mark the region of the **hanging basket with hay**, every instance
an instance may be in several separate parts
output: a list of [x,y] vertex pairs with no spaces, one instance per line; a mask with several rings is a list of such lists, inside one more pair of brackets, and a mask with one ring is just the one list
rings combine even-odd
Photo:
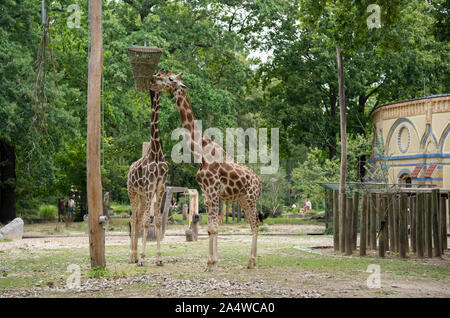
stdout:
[[136,90],[142,92],[146,92],[150,90],[150,83],[152,78],[160,59],[162,52],[159,48],[155,47],[137,46],[132,46],[128,48],[128,53],[132,67]]

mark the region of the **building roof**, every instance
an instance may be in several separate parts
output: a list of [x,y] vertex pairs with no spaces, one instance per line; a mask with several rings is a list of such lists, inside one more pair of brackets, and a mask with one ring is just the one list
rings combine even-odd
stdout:
[[371,115],[377,110],[386,106],[408,102],[421,100],[426,99],[437,98],[442,97],[446,97],[450,96],[450,93],[444,93],[446,94],[441,94],[426,96],[405,100],[397,101],[386,104],[380,105],[373,108],[370,114]]

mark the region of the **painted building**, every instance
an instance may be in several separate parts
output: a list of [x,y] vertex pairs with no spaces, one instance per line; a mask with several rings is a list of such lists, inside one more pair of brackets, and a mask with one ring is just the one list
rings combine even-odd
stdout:
[[371,161],[373,168],[372,172],[376,171],[380,172],[382,167],[385,167],[384,179],[378,180],[391,183],[433,184],[440,188],[450,188],[450,94],[430,96],[406,101],[396,102],[376,107],[371,114],[374,137],[374,151]]

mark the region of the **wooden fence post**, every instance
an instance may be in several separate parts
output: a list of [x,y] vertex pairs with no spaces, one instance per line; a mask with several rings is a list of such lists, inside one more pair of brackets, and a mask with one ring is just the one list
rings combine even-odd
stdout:
[[346,215],[345,236],[345,255],[352,255],[352,232],[353,226],[352,227],[353,220],[352,222],[353,216],[353,199],[350,197],[346,199]]
[[358,215],[359,209],[358,211],[359,205],[359,194],[356,190],[354,193],[353,200],[353,208],[352,227],[352,249],[356,251],[357,241],[358,221]]
[[410,199],[410,208],[411,222],[410,231],[412,253],[416,253],[416,213],[417,208],[416,205],[417,199],[416,201],[417,194],[415,197],[411,196]]
[[440,196],[439,189],[433,189],[432,192],[432,205],[431,209],[432,213],[432,225],[434,249],[434,254],[433,252],[434,257],[438,257],[441,256],[440,235],[439,227],[440,201]]
[[395,246],[395,250],[396,252],[400,252],[400,231],[399,224],[400,204],[400,200],[401,196],[397,194],[394,197],[394,226]]
[[387,195],[383,195],[382,201],[383,205],[384,221],[385,222],[384,227],[384,236],[385,248],[385,252],[390,250],[389,249],[389,211],[388,206],[389,204]]
[[339,209],[339,237],[340,251],[341,253],[345,253],[345,238],[346,228],[345,224],[346,216],[346,208],[345,191],[342,195],[344,196],[343,200],[343,204],[344,208],[342,211]]
[[399,254],[401,258],[406,258],[407,248],[407,215],[407,196],[405,195],[401,195],[400,198],[400,208],[399,227],[400,231],[399,242],[400,243]]
[[378,236],[379,240],[378,249],[378,256],[384,258],[385,254],[385,237],[384,210],[384,205],[382,205],[382,199],[381,194],[377,194],[376,197],[376,208],[378,216],[379,232]]
[[377,247],[377,232],[376,234],[377,226],[377,222],[376,220],[378,211],[377,204],[377,194],[373,193],[372,192],[371,199],[371,213],[370,218],[371,216],[370,225],[370,232],[371,232],[370,236],[371,240],[371,249],[376,251]]
[[447,225],[446,214],[446,206],[447,200],[445,196],[443,196],[442,198],[441,196],[440,213],[440,229],[441,241],[441,245],[442,255],[446,251],[448,247],[447,244],[447,236],[446,229]]
[[426,257],[431,258],[432,256],[432,232],[431,211],[431,207],[432,195],[429,193],[426,194],[425,207],[425,218],[424,220],[425,228],[424,232],[425,236],[425,253]]
[[424,257],[424,235],[423,231],[424,213],[424,193],[422,193],[418,192],[416,196],[416,213],[415,211],[416,219],[416,227],[415,225],[416,233],[415,237],[416,241],[416,247],[417,255],[420,259]]
[[339,205],[338,194],[338,190],[333,190],[333,231],[334,249],[335,251],[339,251],[339,208],[338,210]]
[[368,195],[363,193],[362,204],[361,218],[360,225],[360,256],[365,256],[366,254],[366,242],[367,236],[366,238],[367,228],[367,224],[368,204]]
[[239,203],[237,203],[237,222],[240,223],[241,223],[241,207]]
[[395,244],[395,234],[394,229],[395,231],[394,220],[394,204],[393,195],[389,193],[388,198],[388,205],[387,205],[389,220],[389,239],[390,251],[392,252],[396,251]]
[[371,195],[369,192],[367,200],[367,213],[366,236],[366,245],[367,249],[370,249],[371,239],[371,230],[370,232],[371,226],[370,228],[371,214],[372,209],[371,202]]

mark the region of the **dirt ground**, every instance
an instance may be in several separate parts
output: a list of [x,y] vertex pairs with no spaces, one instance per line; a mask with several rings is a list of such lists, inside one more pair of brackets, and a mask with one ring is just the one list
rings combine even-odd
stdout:
[[[333,236],[315,235],[305,235],[311,232],[320,232],[324,227],[313,225],[270,225],[268,231],[260,234],[258,241],[258,268],[249,270],[246,266],[250,252],[251,238],[248,226],[235,225],[232,231],[224,231],[219,237],[219,268],[214,272],[205,272],[208,249],[208,242],[205,228],[201,227],[199,241],[186,243],[183,226],[171,226],[162,244],[164,267],[155,267],[155,242],[148,242],[146,264],[142,268],[128,263],[129,241],[128,234],[123,232],[108,233],[106,239],[107,270],[98,273],[89,269],[88,235],[81,233],[72,233],[68,235],[46,235],[36,232],[26,232],[24,240],[0,242],[0,298],[7,297],[291,297],[305,298],[328,297],[450,297],[450,259],[448,251],[442,258],[418,259],[411,252],[408,260],[400,260],[397,254],[388,255],[383,259],[378,258],[373,250],[365,257],[360,257],[357,250],[353,256],[344,256],[331,248]],[[80,285],[68,288],[72,273],[69,269],[71,264],[79,265]],[[377,275],[369,270],[371,266],[379,266],[380,286],[367,285],[369,280]]]

